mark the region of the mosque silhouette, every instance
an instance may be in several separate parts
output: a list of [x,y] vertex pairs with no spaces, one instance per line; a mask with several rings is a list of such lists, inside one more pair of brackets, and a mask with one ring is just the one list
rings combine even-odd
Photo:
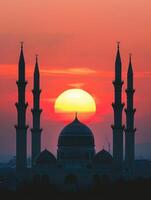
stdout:
[[[33,126],[31,130],[32,144],[32,163],[30,168],[27,167],[27,131],[28,127],[26,124],[26,110],[28,106],[25,97],[25,91],[27,83],[25,79],[25,63],[23,51],[23,44],[21,44],[21,49],[19,61],[18,78],[17,84],[18,90],[18,101],[16,104],[18,118],[16,127],[16,170],[17,182],[19,183],[25,180],[36,180],[47,179],[51,183],[55,184],[61,187],[61,188],[66,187],[71,184],[75,184],[82,187],[88,187],[96,177],[103,178],[110,180],[116,180],[121,178],[130,179],[140,175],[142,172],[141,168],[138,168],[135,163],[135,137],[134,118],[135,110],[133,106],[133,97],[135,91],[133,85],[133,72],[131,59],[130,55],[127,76],[127,87],[126,91],[127,97],[127,103],[125,111],[126,117],[126,126],[123,125],[122,120],[122,115],[124,104],[122,101],[122,88],[123,84],[122,77],[122,65],[121,61],[119,44],[118,42],[115,66],[115,80],[113,81],[114,91],[114,103],[112,103],[114,114],[114,123],[111,127],[113,132],[113,155],[104,149],[97,153],[95,151],[95,141],[91,129],[81,122],[76,115],[75,118],[72,122],[63,128],[60,134],[58,141],[57,158],[47,150],[41,151],[41,137],[42,131],[40,123],[40,117],[42,110],[40,107],[40,95],[41,91],[40,86],[40,76],[38,64],[38,59],[36,56],[36,62],[34,72],[34,87],[32,91],[33,95],[33,109],[31,110],[33,117]],[[125,146],[125,158],[123,158],[123,150]],[[123,138],[125,133],[125,140]]]

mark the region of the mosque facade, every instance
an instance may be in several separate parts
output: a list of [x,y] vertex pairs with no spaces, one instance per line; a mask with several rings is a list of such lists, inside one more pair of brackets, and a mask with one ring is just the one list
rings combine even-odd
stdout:
[[[91,185],[93,181],[99,177],[104,178],[107,180],[114,180],[120,178],[127,177],[131,178],[135,176],[135,138],[134,115],[136,110],[134,109],[133,98],[135,91],[133,85],[133,71],[131,57],[129,59],[129,63],[127,75],[127,87],[126,91],[127,97],[126,107],[122,100],[122,88],[123,84],[122,75],[122,65],[119,45],[118,43],[115,64],[115,78],[113,82],[114,92],[114,101],[112,104],[114,114],[114,118],[112,127],[113,135],[113,156],[107,150],[103,149],[100,152],[96,153],[95,148],[95,140],[92,132],[90,128],[78,120],[77,115],[72,122],[63,128],[58,139],[57,158],[50,151],[46,150],[41,151],[41,142],[42,130],[40,122],[40,118],[42,111],[40,107],[40,96],[41,92],[40,85],[40,76],[38,63],[38,59],[36,56],[36,62],[34,72],[34,86],[32,91],[33,95],[33,107],[31,111],[33,118],[33,123],[31,131],[32,161],[31,167],[27,169],[27,131],[28,127],[26,123],[26,112],[28,105],[26,101],[26,88],[27,82],[25,78],[25,63],[23,49],[23,45],[22,43],[19,61],[18,74],[18,81],[16,82],[18,89],[18,102],[16,103],[17,113],[17,125],[15,125],[16,131],[16,173],[19,180],[22,180],[28,178],[36,180],[45,179],[49,179],[49,182],[61,186],[61,187],[69,184],[73,184],[86,186]],[[122,116],[124,106],[125,106],[126,122],[126,126],[123,125]],[[125,146],[125,157],[123,157],[123,152]]]

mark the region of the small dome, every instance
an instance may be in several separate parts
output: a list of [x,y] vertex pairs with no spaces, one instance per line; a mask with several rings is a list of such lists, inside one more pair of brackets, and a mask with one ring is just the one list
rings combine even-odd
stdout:
[[92,131],[84,124],[79,121],[77,117],[76,117],[73,122],[64,127],[60,134],[58,142],[58,146],[94,146],[94,139]]
[[48,150],[44,150],[44,152],[43,150],[37,158],[35,162],[36,165],[45,165],[56,164],[56,159],[54,155],[50,152]]
[[103,149],[103,150],[99,152],[95,155],[93,160],[95,164],[112,164],[113,159],[110,153]]

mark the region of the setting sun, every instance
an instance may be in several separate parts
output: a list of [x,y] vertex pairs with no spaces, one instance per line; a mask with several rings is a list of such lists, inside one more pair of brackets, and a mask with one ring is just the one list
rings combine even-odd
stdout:
[[83,113],[92,113],[96,112],[96,106],[94,98],[87,92],[81,89],[69,89],[60,94],[57,98],[55,102],[55,111],[58,113],[70,113],[74,112]]

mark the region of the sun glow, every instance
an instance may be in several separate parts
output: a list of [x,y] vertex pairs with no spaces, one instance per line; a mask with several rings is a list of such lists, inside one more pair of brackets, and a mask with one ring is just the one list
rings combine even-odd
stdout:
[[96,111],[96,104],[94,98],[87,92],[81,89],[69,89],[60,94],[57,98],[55,102],[55,112],[60,113],[71,113],[75,112],[82,113],[95,113]]

